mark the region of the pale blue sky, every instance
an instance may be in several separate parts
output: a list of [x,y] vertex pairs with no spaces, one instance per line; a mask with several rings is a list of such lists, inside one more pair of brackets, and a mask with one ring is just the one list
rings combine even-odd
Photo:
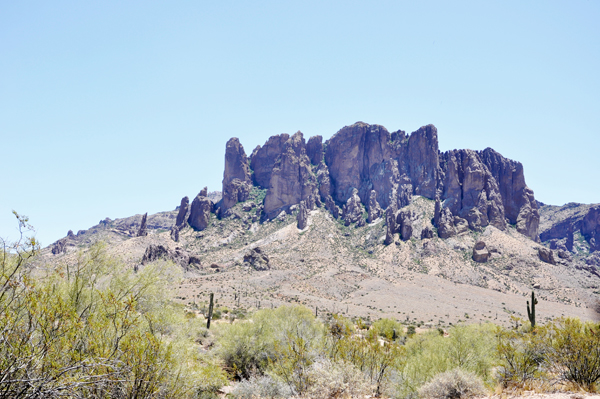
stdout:
[[239,137],[248,154],[271,135],[300,130],[308,137],[319,134],[327,139],[344,126],[360,120],[410,132],[428,123],[437,125],[441,150],[464,148],[479,150],[489,147],[524,164],[527,184],[535,191],[536,198],[546,203],[599,202],[598,152],[600,147],[600,1],[480,1],[474,2],[322,1],[219,1],[207,2],[97,1],[0,1],[0,166],[4,175],[0,203],[0,237],[14,238],[16,229],[12,209],[29,216],[44,246],[74,230],[86,229],[106,217],[115,218],[174,209],[184,195],[195,196],[203,186],[220,191],[225,143],[232,136]]

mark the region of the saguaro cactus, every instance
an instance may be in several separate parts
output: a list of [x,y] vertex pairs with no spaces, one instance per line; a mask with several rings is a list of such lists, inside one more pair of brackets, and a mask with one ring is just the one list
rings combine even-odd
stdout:
[[531,306],[530,308],[530,303],[528,300],[527,303],[527,312],[529,320],[531,324],[532,328],[534,328],[536,323],[535,318],[535,305],[538,304],[538,300],[535,297],[534,291],[532,291],[531,295]]
[[208,312],[207,319],[207,329],[209,329],[213,313],[213,305],[214,293],[211,293],[210,295],[210,299]]

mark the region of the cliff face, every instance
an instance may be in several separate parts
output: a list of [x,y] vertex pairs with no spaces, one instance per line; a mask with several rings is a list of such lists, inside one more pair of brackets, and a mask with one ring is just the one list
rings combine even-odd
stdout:
[[264,205],[264,216],[269,219],[305,200],[308,205],[324,203],[337,218],[338,208],[350,210],[344,218],[359,226],[364,223],[360,209],[365,205],[370,221],[383,215],[382,209],[397,216],[415,194],[434,200],[440,199],[440,215],[444,225],[437,228],[447,237],[464,230],[466,225],[473,230],[478,230],[490,224],[502,230],[506,229],[508,223],[515,225],[518,231],[534,240],[538,240],[539,214],[533,191],[526,187],[522,164],[505,158],[490,148],[480,152],[469,150],[456,150],[439,153],[437,130],[434,125],[427,125],[408,135],[404,131],[389,132],[382,126],[359,122],[341,129],[324,144],[320,136],[311,137],[307,145],[301,132],[291,135],[283,134],[271,137],[262,147],[256,147],[248,161],[237,138],[230,140],[227,145],[221,214],[246,196],[251,184],[267,189]]

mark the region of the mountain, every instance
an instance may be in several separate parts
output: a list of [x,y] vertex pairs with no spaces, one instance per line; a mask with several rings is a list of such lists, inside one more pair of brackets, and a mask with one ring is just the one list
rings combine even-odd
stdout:
[[204,189],[190,202],[186,196],[174,211],[100,222],[96,227],[65,237],[43,251],[46,264],[75,261],[77,251],[99,240],[109,242],[109,251],[136,268],[158,258],[169,258],[186,269],[186,279],[179,287],[179,300],[188,306],[201,306],[209,292],[215,292],[220,306],[255,308],[297,302],[316,308],[317,312],[338,312],[367,318],[392,317],[412,323],[447,325],[461,321],[492,321],[507,324],[513,315],[525,317],[525,298],[533,289],[540,301],[537,309],[540,320],[561,316],[596,317],[596,300],[600,284],[598,248],[600,206],[571,204],[558,208],[539,203],[525,183],[523,166],[489,148],[482,151],[462,150],[439,152],[437,130],[432,124],[407,135],[404,131],[388,132],[383,126],[358,123],[344,127],[325,143],[319,135],[306,141],[301,132],[272,136],[248,156],[237,138],[230,139],[226,146],[222,194]]

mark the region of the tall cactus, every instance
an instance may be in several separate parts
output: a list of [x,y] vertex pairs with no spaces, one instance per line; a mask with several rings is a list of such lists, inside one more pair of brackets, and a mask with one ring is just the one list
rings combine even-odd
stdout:
[[210,293],[209,307],[208,311],[207,320],[207,327],[205,328],[209,329],[210,327],[212,317],[213,313],[213,305],[214,293]]
[[529,320],[531,324],[531,327],[534,328],[536,323],[535,318],[535,305],[538,304],[538,300],[535,297],[534,291],[532,291],[531,295],[531,309],[530,307],[530,303],[528,300],[527,303],[527,312]]

